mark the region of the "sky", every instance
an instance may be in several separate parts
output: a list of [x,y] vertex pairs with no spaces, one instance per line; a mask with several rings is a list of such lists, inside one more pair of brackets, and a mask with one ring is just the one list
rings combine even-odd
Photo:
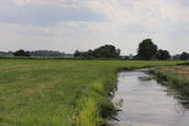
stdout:
[[138,44],[143,40],[150,37],[160,48],[169,50],[173,54],[181,53],[183,51],[189,51],[189,0],[0,0],[0,51],[14,51],[19,49],[32,50],[57,50],[69,53],[73,53],[77,49],[84,51],[98,47],[107,44],[112,44],[121,49],[123,55],[136,53]]

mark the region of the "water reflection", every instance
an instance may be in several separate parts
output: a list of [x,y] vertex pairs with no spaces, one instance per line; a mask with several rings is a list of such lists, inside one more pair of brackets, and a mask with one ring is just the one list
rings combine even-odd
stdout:
[[[173,98],[176,99],[178,103],[182,105],[182,107],[183,107],[188,110],[189,108],[189,97],[187,96],[185,96],[174,89],[163,86],[165,87],[164,93],[165,91],[167,95],[171,97],[175,97]],[[158,84],[160,84],[161,85],[159,81]]]
[[156,81],[152,79],[152,77],[146,74],[142,71],[135,71],[131,72],[123,72],[119,74],[118,87],[118,89],[113,100],[114,103],[116,107],[123,110],[119,112],[116,118],[121,121],[111,121],[110,123],[114,126],[188,126],[189,122],[189,115],[188,106],[189,100],[183,97],[171,89],[167,89],[166,87],[162,86]]

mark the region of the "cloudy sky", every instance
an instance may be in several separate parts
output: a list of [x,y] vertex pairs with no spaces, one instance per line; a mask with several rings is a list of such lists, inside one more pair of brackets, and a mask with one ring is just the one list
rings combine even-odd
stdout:
[[58,50],[66,52],[73,52],[77,49],[82,50],[87,50],[90,48],[94,48],[106,44],[113,44],[122,50],[122,54],[136,53],[137,46],[144,38],[152,38],[155,43],[161,48],[170,50],[172,54],[179,53],[183,51],[189,51],[189,0],[0,0],[0,50],[3,51],[22,49],[31,50],[47,49],[52,50]]

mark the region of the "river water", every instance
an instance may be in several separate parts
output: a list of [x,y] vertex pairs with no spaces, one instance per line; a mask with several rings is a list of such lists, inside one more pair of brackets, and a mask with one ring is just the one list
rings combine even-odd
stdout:
[[113,99],[113,103],[120,109],[123,111],[118,112],[117,116],[115,117],[120,121],[110,121],[110,125],[115,126],[189,126],[189,110],[185,108],[175,96],[177,95],[175,91],[166,88],[159,84],[156,80],[152,79],[151,79],[150,75],[146,74],[143,70],[136,70],[138,71],[125,72],[121,72],[118,76],[118,89]]

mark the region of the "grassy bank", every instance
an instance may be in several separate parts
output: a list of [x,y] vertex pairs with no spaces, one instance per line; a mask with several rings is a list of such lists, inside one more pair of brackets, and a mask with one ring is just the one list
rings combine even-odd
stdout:
[[0,126],[75,126],[98,126],[104,124],[113,111],[113,107],[110,100],[108,98],[108,94],[116,85],[117,71],[123,68],[129,69],[153,66],[170,65],[174,65],[182,62],[176,61],[167,61],[163,62],[155,61],[151,62],[139,61],[117,61],[111,60],[107,61],[83,60],[33,60],[25,59],[11,60],[1,59],[0,62]]
[[153,70],[152,73],[156,75],[157,79],[163,84],[171,88],[176,89],[176,91],[177,91],[183,96],[189,97],[189,66],[184,66],[180,65],[182,66],[165,67],[162,67],[158,69]]

